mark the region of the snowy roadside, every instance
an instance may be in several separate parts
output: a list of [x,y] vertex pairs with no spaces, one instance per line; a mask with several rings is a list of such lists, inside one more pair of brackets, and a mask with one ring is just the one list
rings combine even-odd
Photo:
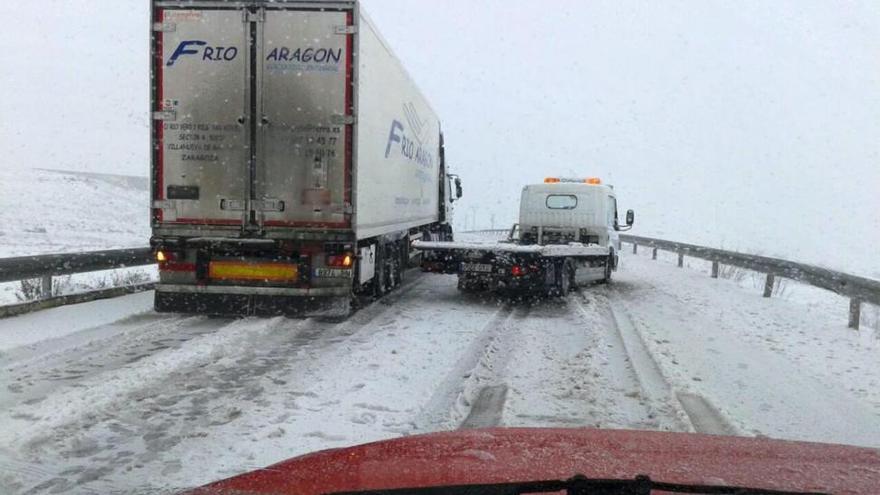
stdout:
[[794,291],[786,299],[762,297],[760,291],[745,290],[732,280],[712,280],[699,270],[679,269],[669,262],[651,260],[646,256],[625,255],[613,289],[613,302],[620,305],[630,318],[663,370],[665,376],[678,390],[701,395],[737,424],[742,431],[782,438],[880,446],[880,371],[876,359],[880,344],[873,330],[854,331],[846,328],[846,320],[827,308],[835,301],[819,302],[811,291],[803,299]]
[[[145,178],[21,168],[0,170],[0,258],[71,252],[77,252],[147,246],[150,236],[148,213],[149,195]],[[154,266],[71,275],[54,279],[53,294],[62,295],[120,285],[141,280],[156,280],[157,274]],[[19,282],[0,283],[0,306],[22,302],[23,288]]]

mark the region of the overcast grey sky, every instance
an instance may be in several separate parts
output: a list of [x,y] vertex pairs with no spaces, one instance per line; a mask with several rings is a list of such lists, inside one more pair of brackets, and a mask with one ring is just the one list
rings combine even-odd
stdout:
[[[493,213],[498,226],[514,222],[520,187],[549,175],[598,175],[615,184],[623,207],[637,209],[638,233],[784,255],[880,276],[880,259],[875,254],[880,235],[880,2],[750,1],[433,1],[363,0],[367,10],[442,117],[451,163],[464,178],[467,197],[461,204],[459,220],[476,211],[478,226],[487,226]],[[52,0],[44,2],[2,2],[0,13],[15,21],[1,31],[0,167],[38,166],[146,175],[148,168],[147,99],[147,1]],[[848,242],[856,234],[863,242]]]

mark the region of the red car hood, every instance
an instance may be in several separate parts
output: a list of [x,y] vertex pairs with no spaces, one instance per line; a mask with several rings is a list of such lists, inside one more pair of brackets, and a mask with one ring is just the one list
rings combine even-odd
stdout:
[[497,428],[448,432],[408,437],[310,454],[196,489],[192,494],[314,494],[344,491],[468,484],[479,484],[568,478],[580,473],[590,478],[612,478],[631,479],[643,473],[656,481],[691,484],[734,485],[777,490],[825,492],[836,494],[880,494],[880,450],[836,445],[752,438],[625,430]]

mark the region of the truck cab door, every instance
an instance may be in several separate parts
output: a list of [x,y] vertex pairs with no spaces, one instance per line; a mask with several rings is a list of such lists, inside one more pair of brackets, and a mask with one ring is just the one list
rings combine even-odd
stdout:
[[615,253],[619,253],[621,249],[620,239],[618,231],[619,227],[617,201],[614,196],[608,196],[607,207],[608,225],[607,230],[609,238],[608,241],[608,245],[614,249]]

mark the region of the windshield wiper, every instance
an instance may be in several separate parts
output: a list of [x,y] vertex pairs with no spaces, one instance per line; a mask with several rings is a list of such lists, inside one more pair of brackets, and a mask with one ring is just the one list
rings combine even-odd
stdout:
[[534,493],[548,493],[565,491],[569,495],[649,495],[653,492],[711,495],[831,495],[826,493],[816,492],[786,491],[719,485],[693,485],[657,482],[652,480],[647,476],[637,476],[633,479],[589,479],[582,475],[578,475],[566,480],[553,480],[489,484],[455,485],[418,488],[408,488],[343,492],[337,492],[329,495],[516,495]]

